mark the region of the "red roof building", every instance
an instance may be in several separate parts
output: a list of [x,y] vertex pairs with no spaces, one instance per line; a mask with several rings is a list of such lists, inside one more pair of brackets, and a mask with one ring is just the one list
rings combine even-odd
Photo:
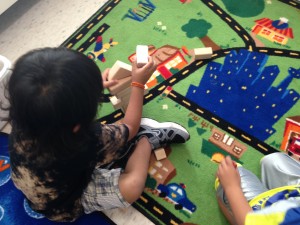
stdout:
[[288,21],[289,20],[285,18],[281,18],[278,20],[274,21],[268,18],[261,18],[263,19],[256,20],[255,23],[256,23],[254,27],[252,28],[252,32],[273,42],[276,42],[281,44],[284,45],[288,42],[289,38],[293,39],[294,37],[292,28],[289,28]]

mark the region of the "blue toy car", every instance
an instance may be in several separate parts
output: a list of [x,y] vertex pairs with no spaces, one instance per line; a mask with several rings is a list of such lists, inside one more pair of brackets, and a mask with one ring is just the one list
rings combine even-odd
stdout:
[[167,185],[159,184],[157,187],[157,189],[159,193],[159,197],[167,198],[169,200],[175,205],[175,209],[177,210],[181,210],[182,209],[190,213],[192,213],[196,211],[196,205],[193,204],[187,197],[186,191],[184,189],[181,185],[174,183],[172,183]]

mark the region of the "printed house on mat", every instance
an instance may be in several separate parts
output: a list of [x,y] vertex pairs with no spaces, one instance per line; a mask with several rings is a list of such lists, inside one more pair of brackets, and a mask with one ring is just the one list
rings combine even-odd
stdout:
[[[169,78],[175,73],[180,70],[184,68],[188,63],[185,59],[179,48],[169,45],[165,45],[153,51],[153,46],[149,46],[149,55],[151,55],[158,64],[157,69],[150,78],[146,85],[147,88],[151,88],[165,80]],[[129,61],[132,62],[134,54],[133,54],[129,56]]]
[[[154,179],[156,180],[157,184],[162,184],[166,185],[170,180],[176,176],[176,169],[172,163],[168,158],[163,159],[158,161],[155,157],[154,154],[152,154],[150,160],[150,165],[148,170],[148,174]],[[166,148],[165,149],[166,153],[168,156],[171,152],[171,149],[172,148],[168,147]]]
[[274,21],[268,18],[261,18],[263,19],[256,20],[256,25],[252,28],[252,32],[267,39],[272,42],[276,42],[281,44],[284,45],[288,42],[289,38],[293,39],[294,37],[292,28],[289,28],[288,21],[289,20],[285,18],[281,18],[278,20]]
[[223,132],[215,128],[213,128],[211,137],[209,139],[210,142],[229,153],[231,155],[237,158],[238,159],[240,159],[242,155],[247,149],[247,147],[241,143],[236,140],[236,139],[231,137]]
[[290,117],[286,118],[286,123],[284,132],[283,139],[281,146],[281,149],[285,151],[287,151],[288,145],[289,147],[290,142],[294,136],[300,136],[300,116],[292,116],[294,117]]

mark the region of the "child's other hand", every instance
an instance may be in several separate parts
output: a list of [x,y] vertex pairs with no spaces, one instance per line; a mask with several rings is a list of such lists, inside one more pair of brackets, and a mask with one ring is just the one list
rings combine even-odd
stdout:
[[217,177],[218,177],[221,184],[225,191],[232,188],[240,187],[241,185],[240,176],[238,171],[235,166],[235,165],[230,156],[226,156],[226,157],[220,164],[217,171]]
[[132,82],[137,82],[142,84],[146,84],[149,79],[154,72],[156,70],[157,66],[152,57],[150,55],[148,58],[149,60],[147,64],[140,68],[137,67],[136,58],[132,64]]
[[108,67],[107,70],[106,68],[102,74],[103,86],[105,88],[106,88],[110,87],[118,83],[118,80],[114,80],[108,81],[107,78],[108,80],[108,75],[110,70]]

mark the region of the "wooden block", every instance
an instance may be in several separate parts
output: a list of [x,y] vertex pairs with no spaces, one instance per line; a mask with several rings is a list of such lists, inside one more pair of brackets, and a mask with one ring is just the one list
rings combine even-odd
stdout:
[[115,110],[116,109],[120,109],[122,106],[121,100],[116,97],[117,96],[114,96],[110,97],[110,100]]
[[109,72],[108,79],[109,80],[118,80],[131,76],[132,66],[121,61],[117,60],[110,70]]
[[117,81],[119,82],[117,84],[110,87],[107,89],[109,90],[111,95],[115,95],[119,92],[129,87],[130,87],[131,81],[131,76],[127,77],[126,77]]
[[127,87],[119,92],[117,93],[116,94],[116,95],[119,99],[129,97],[131,93],[131,87],[129,87],[131,86]]
[[195,48],[194,50],[195,60],[208,59],[212,57],[213,52],[211,47],[208,47],[204,48]]
[[154,150],[154,154],[155,154],[157,160],[161,160],[167,158],[166,152],[165,152],[164,148],[161,148]]
[[137,67],[142,67],[148,63],[148,46],[146,45],[137,45],[136,48],[136,53]]

